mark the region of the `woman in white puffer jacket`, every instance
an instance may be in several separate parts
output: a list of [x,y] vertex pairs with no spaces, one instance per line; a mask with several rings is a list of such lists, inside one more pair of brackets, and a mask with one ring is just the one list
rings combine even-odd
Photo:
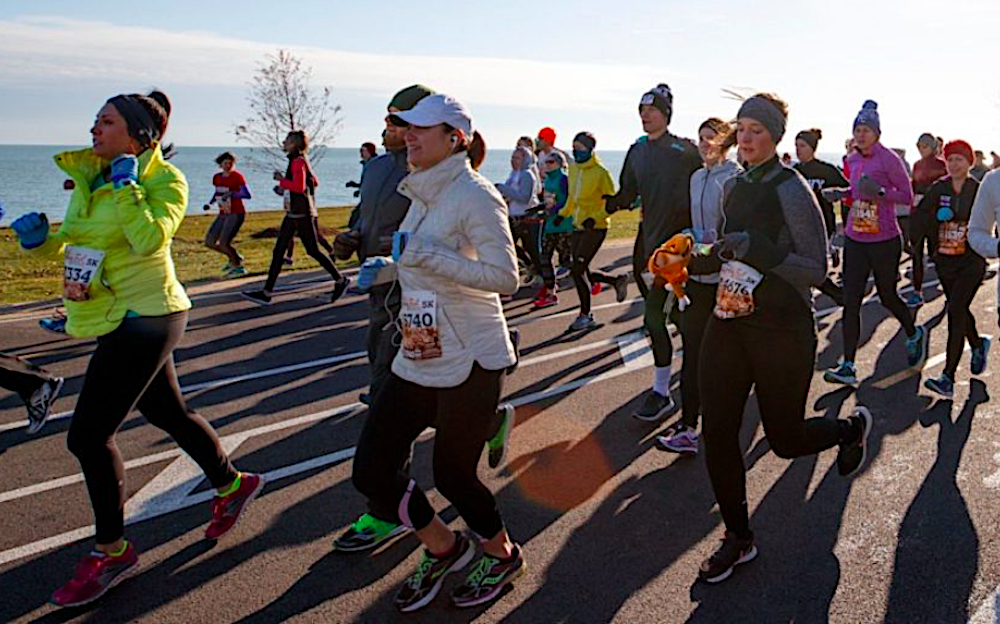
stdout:
[[424,98],[413,109],[395,114],[391,122],[409,127],[405,137],[411,172],[398,187],[412,202],[393,244],[393,258],[367,259],[358,277],[359,288],[394,280],[403,293],[399,324],[403,336],[401,348],[393,364],[392,375],[375,398],[359,441],[353,469],[353,484],[368,498],[372,515],[382,521],[400,521],[414,530],[426,548],[417,570],[395,596],[396,607],[407,613],[427,605],[438,592],[446,574],[466,567],[477,553],[473,541],[445,525],[407,471],[411,445],[426,427],[435,427],[434,476],[436,489],[453,503],[469,527],[483,540],[483,555],[451,597],[457,606],[472,606],[493,600],[524,568],[520,548],[509,538],[491,492],[480,481],[476,471],[483,447],[497,426],[494,417],[506,369],[516,361],[499,296],[517,291],[518,273],[506,204],[493,185],[474,170],[485,156],[485,146],[466,108],[451,97],[439,94]]

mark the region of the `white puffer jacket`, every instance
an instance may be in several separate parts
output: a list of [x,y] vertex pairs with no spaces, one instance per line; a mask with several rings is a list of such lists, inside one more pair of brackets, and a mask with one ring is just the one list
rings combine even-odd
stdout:
[[410,173],[398,186],[398,191],[412,202],[399,230],[411,235],[395,268],[404,295],[409,291],[435,291],[437,300],[437,323],[443,352],[441,357],[427,360],[411,360],[398,353],[391,370],[400,377],[424,387],[445,388],[461,385],[469,376],[475,362],[487,370],[501,370],[513,364],[515,357],[498,293],[511,295],[518,289],[518,272],[514,245],[509,227],[506,204],[493,185],[470,167],[466,153],[451,156],[429,169]]

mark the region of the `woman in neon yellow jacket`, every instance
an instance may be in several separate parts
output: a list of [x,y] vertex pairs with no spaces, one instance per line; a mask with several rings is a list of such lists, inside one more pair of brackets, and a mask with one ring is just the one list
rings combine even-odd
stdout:
[[216,540],[228,531],[264,484],[260,476],[236,471],[213,429],[200,415],[188,409],[180,391],[172,352],[183,336],[191,303],[176,276],[170,252],[171,242],[185,214],[189,190],[182,172],[166,162],[159,144],[167,127],[171,106],[165,94],[154,92],[148,95],[118,95],[101,107],[92,130],[93,148],[56,155],[56,164],[75,181],[75,189],[64,221],[57,232],[50,235],[46,216],[34,212],[11,224],[27,253],[64,257],[64,297],[70,335],[97,338],[68,434],[68,446],[81,463],[95,515],[96,547],[77,567],[74,578],[54,592],[51,601],[60,606],[76,606],[97,600],[138,563],[136,547],[124,539],[124,469],[114,435],[134,405],[152,424],[169,433],[198,464],[217,491],[205,537]]
[[[573,261],[571,273],[580,301],[580,313],[570,326],[569,331],[579,331],[595,328],[597,324],[591,313],[591,295],[601,293],[603,283],[615,286],[617,300],[622,303],[627,295],[628,275],[614,277],[590,270],[589,265],[605,240],[610,221],[609,214],[605,209],[605,198],[614,195],[615,189],[611,175],[594,152],[596,140],[590,132],[580,132],[573,140],[573,158],[569,170],[569,198],[554,223],[559,226],[563,218],[573,217],[574,230],[571,236],[571,250]],[[589,289],[584,275],[591,281]]]

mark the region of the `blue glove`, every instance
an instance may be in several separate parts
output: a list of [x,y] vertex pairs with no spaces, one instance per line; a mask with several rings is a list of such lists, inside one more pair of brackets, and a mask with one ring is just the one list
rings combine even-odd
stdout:
[[138,183],[138,160],[135,155],[127,154],[122,154],[114,159],[111,163],[111,180],[115,189],[120,188],[130,182]]
[[377,256],[365,260],[358,272],[356,282],[356,286],[360,291],[365,292],[371,289],[375,284],[380,270],[388,266],[394,262],[391,259],[383,256]]
[[5,214],[5,206],[3,201],[1,197],[0,200],[0,219],[2,219]]
[[17,235],[21,245],[25,249],[34,249],[45,243],[49,230],[49,224],[46,214],[34,212],[22,216],[15,220],[11,226]]
[[398,261],[404,251],[410,236],[409,232],[396,231],[393,235],[391,256],[393,261]]

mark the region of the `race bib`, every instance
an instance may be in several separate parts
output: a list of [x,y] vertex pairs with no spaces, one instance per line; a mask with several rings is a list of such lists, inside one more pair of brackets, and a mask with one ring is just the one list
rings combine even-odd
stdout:
[[103,261],[105,254],[101,251],[83,247],[67,246],[64,253],[64,287],[63,298],[72,301],[85,301],[90,299],[90,289]]
[[713,312],[718,319],[732,319],[746,317],[755,311],[754,291],[763,279],[763,275],[750,266],[738,261],[731,261],[723,264],[720,273],[720,279],[716,295],[716,304]]
[[939,254],[951,256],[956,256],[966,254],[966,245],[968,230],[968,224],[949,221],[940,224],[938,231],[938,245],[937,250]]
[[853,227],[855,232],[863,234],[880,234],[879,211],[879,204],[860,200],[854,203],[852,210],[854,214]]
[[432,291],[403,292],[400,316],[402,327],[402,342],[401,347],[404,358],[414,360],[426,360],[442,357],[442,348],[437,324],[436,305],[436,293]]
[[231,212],[231,194],[229,188],[225,186],[216,186],[215,189],[217,199],[217,203],[219,207],[220,213],[227,214]]
[[283,192],[283,208],[285,212],[289,212],[291,209],[291,191],[286,189]]

